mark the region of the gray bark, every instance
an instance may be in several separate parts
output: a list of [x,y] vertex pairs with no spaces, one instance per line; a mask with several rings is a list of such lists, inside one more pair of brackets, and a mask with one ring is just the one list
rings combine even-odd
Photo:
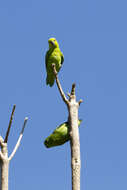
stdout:
[[10,161],[14,156],[20,144],[21,140],[22,139],[25,126],[28,119],[29,118],[25,118],[23,126],[19,136],[19,138],[14,149],[9,157],[8,156],[8,151],[7,144],[8,138],[10,131],[12,121],[15,109],[15,105],[14,104],[9,124],[6,134],[5,139],[3,139],[0,135],[0,149],[1,147],[0,154],[0,190],[8,190],[8,181],[9,169],[9,165]]
[[70,130],[70,139],[71,155],[71,160],[72,176],[72,190],[80,190],[80,166],[81,168],[80,163],[80,141],[79,137],[78,120],[78,108],[79,106],[75,99],[75,95],[74,97],[71,97],[69,103],[69,109],[68,107],[69,112],[69,116]]
[[1,181],[2,181],[1,185],[0,190],[8,190],[8,180],[9,166],[9,161],[8,160],[4,160],[1,167]]
[[75,84],[72,85],[72,87],[71,94],[68,93],[69,99],[69,101],[66,97],[63,91],[57,76],[57,73],[55,68],[55,64],[52,65],[54,74],[56,79],[57,86],[59,90],[61,96],[66,105],[67,105],[69,114],[68,120],[70,125],[70,139],[71,155],[71,159],[72,177],[72,190],[80,190],[80,170],[81,166],[80,155],[80,141],[79,137],[78,120],[78,109],[82,100],[81,100],[78,102],[76,102],[75,89]]
[[2,183],[1,185],[2,173],[2,160],[0,160],[0,190],[1,190],[1,187]]
[[1,178],[0,182],[1,180],[0,185],[0,190],[8,190],[8,180],[9,166],[8,154],[7,147],[7,143],[1,142],[1,152],[3,157],[0,159],[0,178],[1,176],[0,180]]

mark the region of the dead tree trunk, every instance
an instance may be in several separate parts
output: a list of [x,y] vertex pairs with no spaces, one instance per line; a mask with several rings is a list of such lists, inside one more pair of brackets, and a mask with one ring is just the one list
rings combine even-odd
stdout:
[[78,120],[78,109],[82,101],[81,99],[79,102],[76,102],[75,89],[75,84],[72,85],[72,87],[71,94],[68,93],[69,99],[67,99],[63,91],[57,76],[57,73],[55,68],[55,64],[53,64],[53,70],[56,80],[57,86],[61,95],[61,96],[63,100],[67,106],[69,114],[68,120],[70,125],[70,139],[71,155],[71,159],[72,177],[72,190],[80,190],[80,169],[81,165],[80,156],[80,141],[79,137]]
[[1,176],[0,190],[8,190],[8,180],[9,166],[8,154],[7,147],[7,143],[4,143],[3,139],[1,137],[0,141],[1,147],[1,155],[0,162],[1,172],[0,176]]
[[0,190],[8,190],[8,182],[9,168],[9,164],[11,159],[12,159],[16,152],[20,144],[23,134],[26,123],[28,118],[25,118],[23,126],[18,140],[13,151],[9,157],[8,156],[8,150],[7,143],[10,130],[12,122],[13,116],[15,110],[15,106],[14,104],[13,108],[9,124],[6,134],[5,139],[3,139],[0,135],[0,149],[1,147],[0,154]]
[[69,105],[68,109],[69,113],[70,132],[70,138],[71,136],[70,140],[71,154],[71,160],[72,176],[72,190],[80,190],[80,169],[81,165],[80,156],[80,141],[79,137],[78,120],[78,112],[79,104],[82,102],[76,102],[75,89],[75,85],[72,85],[72,90],[69,101]]

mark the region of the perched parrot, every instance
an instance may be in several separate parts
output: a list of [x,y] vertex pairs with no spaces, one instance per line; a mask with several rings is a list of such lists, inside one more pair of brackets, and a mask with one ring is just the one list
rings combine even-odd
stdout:
[[49,49],[46,53],[45,60],[46,69],[47,73],[46,83],[47,85],[49,84],[51,88],[53,86],[55,78],[52,67],[53,62],[54,63],[56,67],[56,70],[58,73],[63,63],[64,59],[63,53],[60,50],[59,45],[56,39],[54,38],[50,38],[48,41],[49,45]]
[[[63,123],[55,129],[51,135],[45,139],[44,143],[47,148],[51,148],[52,147],[61,145],[65,143],[70,140],[69,133],[69,126],[68,122],[65,122]],[[79,126],[82,120],[78,120],[78,126]]]

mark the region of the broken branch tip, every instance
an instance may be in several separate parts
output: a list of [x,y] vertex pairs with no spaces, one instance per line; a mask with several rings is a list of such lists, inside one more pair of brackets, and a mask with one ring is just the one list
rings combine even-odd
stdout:
[[28,117],[25,117],[25,121],[29,120],[28,119]]

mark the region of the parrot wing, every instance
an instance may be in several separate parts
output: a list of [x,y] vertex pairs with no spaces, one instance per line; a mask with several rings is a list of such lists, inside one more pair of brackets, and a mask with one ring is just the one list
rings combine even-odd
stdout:
[[64,60],[64,56],[62,52],[61,53],[61,66],[63,64]]
[[[52,147],[61,145],[65,143],[70,140],[69,131],[69,126],[68,122],[65,122],[63,123],[53,131],[53,133],[45,139],[44,143],[47,148],[51,148]],[[78,126],[79,126],[82,120],[79,120],[78,122]]]

